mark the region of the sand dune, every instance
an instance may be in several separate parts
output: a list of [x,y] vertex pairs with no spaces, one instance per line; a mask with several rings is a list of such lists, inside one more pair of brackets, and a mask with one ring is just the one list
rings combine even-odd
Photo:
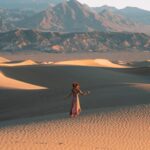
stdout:
[[[150,79],[144,75],[139,75],[141,71],[139,70],[134,74],[124,73],[122,68],[122,72],[116,71],[121,69],[116,69],[96,67],[74,66],[66,66],[58,65],[54,66],[40,65],[33,66],[7,67],[2,67],[2,70],[7,77],[27,83],[34,85],[39,85],[43,87],[47,87],[49,90],[33,91],[32,92],[22,91],[0,90],[1,100],[2,101],[1,106],[2,107],[1,111],[0,120],[19,118],[23,116],[26,117],[31,117],[43,114],[51,114],[68,112],[70,108],[71,103],[71,99],[64,98],[70,93],[71,87],[72,82],[76,81],[80,83],[82,91],[87,90],[91,91],[90,95],[81,98],[81,105],[84,110],[87,110],[97,108],[113,106],[142,104],[150,102],[150,92],[144,88],[133,86],[134,83],[139,83],[144,85],[150,84]],[[9,104],[10,100],[13,102],[13,106]],[[149,68],[143,70],[145,72],[149,70]],[[130,68],[130,72],[132,72],[133,68]]]
[[121,65],[127,65],[127,62],[120,60],[119,60],[115,62],[118,64]]
[[9,61],[9,60],[3,57],[0,57],[0,63],[10,62]]
[[15,63],[14,62],[4,63],[0,64],[0,66],[7,66],[12,67],[19,66],[23,66],[36,65],[37,63],[31,60],[27,60],[23,61]]
[[47,65],[52,64],[54,63],[50,61],[46,61],[48,62],[42,62],[41,64]]
[[[126,69],[94,67],[95,62],[97,66],[99,60],[90,62],[89,61],[82,63],[86,65],[94,63],[92,67],[82,66],[78,66],[54,65],[50,66],[44,65],[38,65],[11,67],[1,67],[2,73],[0,73],[0,86],[2,83],[2,89],[0,89],[0,106],[1,110],[0,121],[0,150],[25,150],[29,149],[34,150],[52,150],[105,150],[148,150],[150,146],[150,121],[149,123],[150,117],[150,94],[149,90],[150,86],[150,78],[146,78],[143,72],[149,71],[149,68],[139,69],[135,72],[133,68],[128,68],[129,72],[124,71]],[[74,81],[80,82],[82,91],[90,90],[91,94],[87,96],[81,97],[81,104],[82,112],[80,117],[72,119],[68,117],[68,113],[70,109],[71,102],[71,98],[66,99],[66,96],[70,93],[71,85]],[[34,85],[41,85],[42,87],[35,87],[38,89],[43,89],[43,87],[49,87],[47,90],[21,90],[16,88],[21,87],[28,88],[31,86],[35,89]],[[111,62],[103,61],[99,62],[105,62],[109,66]],[[10,88],[16,89],[11,91]],[[131,74],[133,69],[134,74]],[[30,85],[25,84],[30,82]],[[16,119],[13,121],[9,120]]]
[[[31,119],[21,120],[6,123],[7,125],[10,124],[10,127],[0,127],[0,138],[1,142],[0,147],[1,150],[28,150],[26,149],[35,150],[72,150],[149,150],[150,144],[150,109],[150,105],[142,105],[138,106],[114,108],[100,109],[84,112],[80,117],[72,119],[66,116],[69,114],[67,114],[39,117]],[[18,122],[21,125],[14,125]]]
[[45,89],[47,88],[43,87],[27,83],[23,82],[10,78],[6,77],[1,71],[0,74],[0,89],[16,89],[29,90],[33,90]]
[[110,61],[106,59],[86,59],[82,60],[77,60],[67,61],[57,62],[54,64],[61,65],[69,65],[84,66],[89,66],[102,67],[117,68],[127,68],[127,66],[119,65],[120,64],[115,64]]
[[116,68],[128,68],[128,67],[123,65],[115,64],[110,61],[106,59],[96,59],[95,62],[99,64],[101,67],[105,67]]

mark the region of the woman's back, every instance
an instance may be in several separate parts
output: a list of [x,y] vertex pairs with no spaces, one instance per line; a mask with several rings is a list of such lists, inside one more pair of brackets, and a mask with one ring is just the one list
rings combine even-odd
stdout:
[[81,92],[77,89],[72,89],[72,94],[74,97],[76,96]]

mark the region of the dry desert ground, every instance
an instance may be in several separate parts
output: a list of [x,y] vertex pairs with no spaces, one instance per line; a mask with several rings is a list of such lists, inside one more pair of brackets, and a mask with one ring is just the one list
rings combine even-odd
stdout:
[[[150,68],[147,66],[140,65],[140,62],[130,63],[122,63],[122,61],[117,61],[121,63],[115,63],[110,60],[102,58],[96,59],[89,58],[87,59],[80,59],[65,61],[58,61],[51,64],[46,64],[38,63],[32,60],[27,60],[15,62],[1,57],[0,60],[0,150],[149,150],[150,146]],[[80,82],[82,91],[91,90],[91,95],[80,97],[82,112],[80,116],[76,118],[70,118],[69,113],[71,102],[71,98],[66,98],[71,89],[71,83],[75,81]]]

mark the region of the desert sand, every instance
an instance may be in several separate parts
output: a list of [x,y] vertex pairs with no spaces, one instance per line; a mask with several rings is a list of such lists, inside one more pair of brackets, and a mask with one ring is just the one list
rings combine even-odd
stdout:
[[74,65],[79,66],[89,66],[102,67],[117,68],[128,68],[128,66],[122,65],[117,64],[113,63],[110,61],[106,59],[86,59],[82,60],[77,60],[67,61],[57,62],[54,64],[61,65],[71,65],[76,66]]
[[[4,127],[0,129],[0,138],[1,142],[0,145],[0,149],[5,150],[29,150],[27,149],[34,150],[71,150],[133,150],[148,150],[150,146],[150,115],[149,117],[150,109],[150,105],[143,105],[139,106],[125,107],[116,108],[112,108],[100,109],[84,112],[81,116],[77,118],[71,119],[65,114],[61,114],[42,117],[38,117],[33,119],[26,119],[26,121],[20,120],[16,126],[14,123],[16,121],[7,122],[7,126],[9,124],[11,125],[8,127]],[[26,123],[27,122],[31,122],[30,124]]]
[[0,56],[1,56],[8,59],[13,61],[24,60],[31,60],[41,62],[47,62],[51,61],[53,62],[73,60],[92,59],[106,59],[114,62],[115,61],[131,62],[132,61],[142,61],[149,60],[150,58],[150,52],[148,51],[137,51],[131,52],[127,51],[105,52],[97,52],[91,53],[87,52],[81,53],[61,53],[59,54],[42,52],[32,51],[22,51],[18,52],[11,53],[7,52],[0,52]]
[[12,67],[19,66],[23,66],[36,65],[37,63],[31,60],[23,60],[25,61],[15,62],[12,61],[8,62],[4,62],[0,64],[0,66],[5,66]]
[[0,63],[4,63],[9,62],[9,60],[3,57],[0,57]]
[[[19,81],[33,85],[38,85],[41,87],[47,87],[47,89],[28,90],[12,89],[4,88],[4,85],[0,90],[0,142],[0,150],[51,150],[128,150],[148,150],[150,146],[150,103],[150,88],[149,67],[129,68],[123,68],[122,65],[117,67],[108,60],[100,61],[100,63],[106,62],[106,66],[98,67],[94,65],[105,65],[103,64],[99,64],[95,59],[91,62],[83,60],[83,66],[66,64],[48,65],[34,65],[14,66],[10,67],[6,66],[1,66],[2,73],[0,75],[5,79],[11,79]],[[70,118],[69,113],[71,102],[71,98],[67,99],[66,96],[70,93],[71,87],[71,83],[75,81],[80,82],[82,91],[90,90],[91,94],[87,96],[81,97],[81,104],[82,112],[80,116],[76,118]],[[73,64],[78,63],[72,61]]]
[[43,87],[27,83],[16,80],[5,76],[1,71],[0,73],[0,89],[15,89],[30,90],[35,90],[45,89],[47,88]]

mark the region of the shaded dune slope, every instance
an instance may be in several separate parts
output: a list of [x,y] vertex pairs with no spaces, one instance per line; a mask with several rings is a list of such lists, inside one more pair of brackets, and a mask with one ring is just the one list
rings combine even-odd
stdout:
[[149,86],[150,82],[149,78],[145,78],[145,76],[141,76],[128,74],[111,69],[95,67],[67,66],[50,66],[36,65],[38,66],[33,66],[11,67],[12,68],[6,67],[1,68],[7,77],[10,77],[21,81],[30,83],[35,85],[39,85],[43,87],[48,87],[48,90],[32,91],[4,90],[0,90],[1,97],[0,104],[1,110],[1,114],[0,119],[3,120],[36,116],[41,115],[68,112],[70,108],[71,102],[71,98],[67,99],[66,100],[66,96],[70,93],[71,87],[71,83],[74,81],[80,82],[82,90],[90,90],[91,92],[90,96],[81,97],[81,105],[83,110],[87,110],[97,108],[113,106],[128,105],[133,105],[146,103],[150,103],[150,97]]

